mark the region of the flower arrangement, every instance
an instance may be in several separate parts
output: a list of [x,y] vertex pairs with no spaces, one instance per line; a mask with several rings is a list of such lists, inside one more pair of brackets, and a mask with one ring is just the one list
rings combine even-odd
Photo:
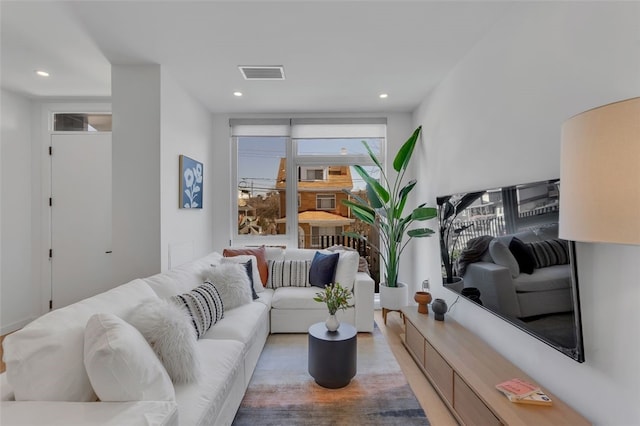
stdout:
[[349,300],[352,296],[352,291],[343,287],[338,283],[326,285],[324,291],[316,293],[315,301],[326,303],[330,315],[335,315],[338,310],[345,310],[355,305],[349,304]]

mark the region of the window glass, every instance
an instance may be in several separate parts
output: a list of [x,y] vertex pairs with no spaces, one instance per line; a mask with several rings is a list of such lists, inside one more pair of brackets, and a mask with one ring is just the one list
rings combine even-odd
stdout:
[[81,131],[90,132],[103,131],[107,132],[112,130],[112,115],[109,113],[90,114],[82,113],[55,113],[53,116],[53,131]]
[[308,156],[330,156],[339,155],[343,156],[350,155],[354,156],[368,155],[367,150],[361,141],[366,141],[376,156],[380,157],[383,138],[333,138],[331,139],[297,139],[297,155]]
[[284,137],[252,137],[237,137],[237,201],[238,223],[237,231],[239,235],[274,235],[286,233],[286,145],[288,138]]

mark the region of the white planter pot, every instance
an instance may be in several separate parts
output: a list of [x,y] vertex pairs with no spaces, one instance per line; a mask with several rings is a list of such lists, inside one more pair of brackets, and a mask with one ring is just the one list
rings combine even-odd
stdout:
[[408,305],[408,285],[399,282],[397,287],[390,287],[386,286],[386,283],[380,283],[380,303],[381,307],[390,310],[397,310]]

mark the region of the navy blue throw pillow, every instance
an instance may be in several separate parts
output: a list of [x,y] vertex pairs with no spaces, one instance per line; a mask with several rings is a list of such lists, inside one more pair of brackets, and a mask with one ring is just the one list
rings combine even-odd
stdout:
[[309,274],[309,283],[313,286],[324,288],[326,285],[334,282],[339,257],[339,253],[327,254],[316,252],[311,264]]
[[253,300],[255,300],[259,298],[254,288],[253,272],[253,268],[251,260],[247,261],[247,262],[243,263],[244,266],[249,279],[249,287],[250,285]]
[[509,244],[509,249],[515,258],[518,264],[521,273],[531,274],[534,272],[535,264],[535,259],[532,252],[530,247],[526,246],[520,239],[514,237]]

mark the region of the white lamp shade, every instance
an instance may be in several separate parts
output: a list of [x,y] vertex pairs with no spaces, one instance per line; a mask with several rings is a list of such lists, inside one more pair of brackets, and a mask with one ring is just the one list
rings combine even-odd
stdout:
[[560,218],[559,233],[560,238],[577,241],[631,244],[640,244],[640,97],[599,107],[579,114],[565,122],[562,129]]

